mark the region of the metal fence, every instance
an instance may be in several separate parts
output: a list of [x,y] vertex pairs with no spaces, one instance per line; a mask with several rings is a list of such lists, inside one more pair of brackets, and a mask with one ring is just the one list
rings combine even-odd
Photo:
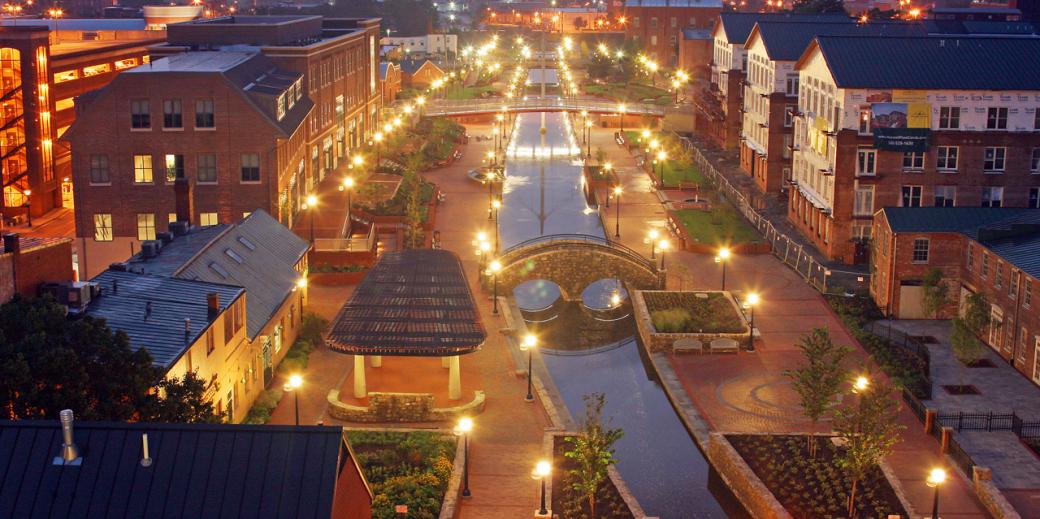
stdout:
[[957,431],[994,431],[1013,430],[1017,416],[1013,413],[967,413],[963,412],[949,413],[938,412],[936,416],[936,422],[943,427],[950,427]]
[[947,453],[964,473],[970,478],[973,476],[975,463],[971,457],[961,446],[954,436],[951,436],[949,440]]
[[374,225],[371,225],[368,234],[363,237],[341,238],[318,238],[314,240],[314,250],[320,252],[368,252],[372,250],[375,244],[376,234]]

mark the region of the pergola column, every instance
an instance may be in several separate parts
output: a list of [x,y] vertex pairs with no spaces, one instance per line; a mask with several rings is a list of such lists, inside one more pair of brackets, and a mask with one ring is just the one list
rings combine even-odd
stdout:
[[461,399],[461,388],[460,365],[460,356],[456,355],[454,356],[448,357],[450,366],[449,369],[449,399],[453,400],[457,400]]
[[450,357],[441,357],[441,362],[442,368],[449,368],[449,364]]
[[353,375],[354,381],[354,398],[364,398],[367,396],[367,392],[365,376],[366,362],[365,364],[364,356],[355,354],[354,357],[354,371]]
[[377,356],[372,356],[370,357],[371,361],[371,366],[375,368],[378,368],[382,366],[382,356],[380,355],[375,355]]

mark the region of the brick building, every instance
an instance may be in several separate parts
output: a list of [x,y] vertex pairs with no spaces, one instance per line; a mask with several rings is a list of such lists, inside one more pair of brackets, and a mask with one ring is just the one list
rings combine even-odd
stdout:
[[[1040,305],[1033,301],[1035,291],[1040,290],[1040,266],[1036,258],[1040,257],[1040,211],[1026,208],[929,207],[923,208],[890,207],[878,211],[873,218],[871,296],[885,313],[900,318],[949,318],[956,315],[968,293],[982,294],[990,305],[991,326],[980,338],[1019,371],[1040,385]],[[922,280],[931,269],[939,269],[948,290],[948,301],[935,316],[925,315],[922,306],[923,295]]]
[[744,47],[749,35],[757,22],[765,20],[780,20],[805,23],[838,22],[855,23],[847,15],[799,15],[780,13],[722,12],[712,27],[712,54],[708,79],[700,84],[693,98],[695,108],[695,126],[697,133],[726,150],[737,150],[743,121],[742,111],[744,88],[744,79],[747,69],[747,58]]
[[72,260],[72,240],[67,238],[49,238],[21,237],[17,234],[12,233],[3,235],[3,240],[0,244],[0,303],[7,302],[17,294],[26,297],[38,296],[38,290],[41,283],[52,282],[72,281],[75,275]]
[[747,59],[747,67],[743,99],[743,118],[739,151],[741,168],[751,176],[762,191],[776,193],[791,179],[791,168],[794,114],[798,112],[798,73],[794,66],[815,35],[896,36],[925,35],[925,28],[919,24],[895,23],[872,23],[866,24],[848,23],[848,19],[839,22],[801,23],[766,19],[756,23],[744,46]]
[[59,30],[54,30],[54,20],[6,20],[0,30],[0,75],[3,79],[0,93],[4,109],[0,122],[4,129],[0,144],[3,190],[0,207],[4,218],[21,220],[27,211],[38,216],[54,208],[70,205],[72,189],[69,150],[56,142],[75,119],[75,98],[104,86],[120,72],[140,65],[148,60],[147,46],[164,41],[165,33],[161,31],[145,31],[141,20],[66,20]]
[[396,64],[392,62],[382,62],[380,65],[380,86],[381,98],[383,106],[387,106],[393,103],[396,99],[402,87],[402,75],[401,68]]
[[414,88],[424,88],[429,86],[436,80],[445,78],[447,74],[443,69],[431,60],[404,60],[399,63],[399,67],[402,85],[408,86]]
[[625,30],[625,39],[634,41],[640,45],[648,57],[667,67],[672,67],[678,65],[679,51],[679,43],[684,29],[711,29],[722,8],[722,0],[625,0],[623,15],[626,19]]
[[696,84],[706,83],[710,78],[710,66],[713,48],[713,40],[710,29],[693,29],[689,28],[681,31],[681,35],[678,53],[677,69],[684,71],[689,74],[690,81]]
[[1040,39],[1025,38],[957,37],[866,37],[817,36],[796,65],[799,75],[799,116],[795,118],[793,172],[794,189],[790,190],[788,219],[828,258],[852,264],[867,261],[872,215],[879,209],[889,207],[1038,207],[1040,198],[1040,72],[1020,66],[1040,53]]
[[123,260],[174,220],[205,226],[232,222],[257,209],[265,210],[290,227],[308,193],[368,138],[376,126],[380,99],[376,40],[378,19],[323,19],[318,16],[234,16],[176,24],[169,27],[167,44],[152,47],[153,63],[122,75],[81,107],[79,120],[66,137],[75,153],[73,176],[83,188],[76,191],[76,230],[81,263],[90,263],[89,276],[110,263]]

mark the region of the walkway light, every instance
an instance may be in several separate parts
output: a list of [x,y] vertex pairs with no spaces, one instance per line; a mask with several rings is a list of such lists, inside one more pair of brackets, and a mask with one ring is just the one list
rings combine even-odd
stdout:
[[455,435],[461,435],[464,439],[464,458],[463,481],[463,489],[462,493],[463,497],[470,497],[471,493],[468,484],[468,467],[469,463],[468,446],[468,441],[469,433],[473,428],[473,420],[468,417],[463,417],[458,422],[453,431]]
[[298,398],[299,390],[302,386],[303,382],[302,376],[298,374],[294,374],[290,376],[288,381],[283,388],[284,391],[293,393],[294,397],[295,426],[300,426],[299,413],[299,402]]
[[662,239],[657,245],[661,252],[661,269],[666,271],[665,264],[665,254],[666,250],[670,247],[670,242],[666,239]]
[[866,390],[869,385],[869,379],[865,376],[858,376],[854,382],[854,392],[862,392]]
[[532,478],[541,480],[540,507],[537,514],[540,516],[547,516],[549,513],[546,507],[546,479],[551,473],[552,468],[549,461],[542,460],[537,463],[532,473]]
[[[617,184],[613,190],[615,201],[616,210],[615,223],[615,239],[620,239],[620,218],[621,196],[623,190],[621,186]],[[608,197],[608,203],[609,201],[609,195]]]
[[497,302],[498,282],[498,272],[501,270],[502,266],[501,262],[497,260],[493,260],[489,265],[488,269],[493,278],[493,316],[498,314]]
[[525,401],[529,402],[533,402],[532,383],[532,352],[538,345],[537,337],[532,334],[527,334],[520,345],[521,351],[528,351],[528,387]]
[[651,229],[648,233],[648,238],[651,245],[651,259],[656,259],[656,245],[657,239],[659,235],[658,231],[655,229]]
[[426,101],[424,96],[421,96],[416,99],[416,104],[421,106],[425,104],[425,100]]
[[726,290],[726,265],[731,254],[730,249],[724,247],[719,250],[718,254],[714,258],[716,263],[720,263],[722,266],[722,286],[721,290],[724,291]]
[[940,468],[933,468],[930,472],[926,482],[928,486],[934,488],[933,507],[931,517],[933,519],[938,519],[939,495],[939,487],[946,481],[946,473],[944,469]]
[[745,303],[749,309],[750,315],[750,325],[748,346],[747,351],[751,352],[754,351],[754,312],[755,306],[757,306],[760,300],[759,295],[755,293],[749,293],[745,299]]

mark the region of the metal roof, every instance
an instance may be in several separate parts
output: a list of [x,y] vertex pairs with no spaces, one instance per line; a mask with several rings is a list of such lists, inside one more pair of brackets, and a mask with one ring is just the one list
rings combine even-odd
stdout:
[[129,74],[142,74],[172,72],[195,72],[199,73],[226,72],[256,57],[259,53],[255,51],[234,51],[222,50],[220,51],[208,51],[186,52],[151,61],[149,64],[131,69],[125,72]]
[[1040,38],[961,37],[890,37],[818,36],[803,56],[803,60],[816,48],[820,49],[838,88],[889,88],[919,90],[976,90],[1019,91],[1040,90],[1040,67],[1032,66],[1040,54]]
[[449,250],[413,249],[384,254],[359,285],[333,321],[327,341],[332,350],[348,354],[405,356],[449,356],[472,353],[482,345],[486,336],[459,258]]
[[[0,18],[0,26],[45,26],[54,31],[58,30],[65,31],[142,31],[146,30],[146,24],[144,18],[125,18],[121,19],[91,18],[74,19],[66,18],[55,19],[35,18]],[[154,31],[161,37],[164,31]]]
[[688,40],[708,40],[712,39],[711,33],[711,29],[703,29],[687,28],[682,30],[683,39]]
[[[74,439],[83,460],[79,466],[52,464],[62,449],[62,430],[58,421],[26,420],[22,421],[0,421],[0,517],[32,519],[36,518],[141,517],[301,518],[328,519],[332,513],[339,467],[351,457],[342,428],[318,426],[228,425],[75,422]],[[142,468],[142,437],[147,432],[152,465]],[[362,492],[356,499],[368,499]]]
[[398,63],[399,68],[404,72],[410,74],[414,74],[419,71],[422,67],[428,63],[432,66],[436,67],[438,71],[443,72],[438,64],[428,59],[424,60],[403,60]]
[[85,311],[86,316],[104,320],[111,329],[126,332],[133,350],[144,348],[149,352],[155,365],[168,368],[176,362],[191,344],[197,341],[210,324],[207,295],[211,293],[218,293],[221,313],[246,292],[241,288],[229,285],[110,270],[106,270],[91,280],[101,286],[101,295],[92,299]]
[[749,37],[749,41],[756,33],[763,41],[769,58],[774,61],[797,61],[801,56],[815,36],[826,35],[859,36],[924,36],[927,32],[922,24],[898,22],[890,23],[803,23],[783,21],[759,21]]
[[722,0],[625,0],[625,7],[662,7],[685,8],[722,8]]
[[845,14],[811,14],[777,13],[735,12],[724,12],[719,14],[719,24],[726,38],[728,43],[743,45],[746,41],[755,25],[760,21],[782,21],[798,23],[843,23],[853,24],[857,22]]

